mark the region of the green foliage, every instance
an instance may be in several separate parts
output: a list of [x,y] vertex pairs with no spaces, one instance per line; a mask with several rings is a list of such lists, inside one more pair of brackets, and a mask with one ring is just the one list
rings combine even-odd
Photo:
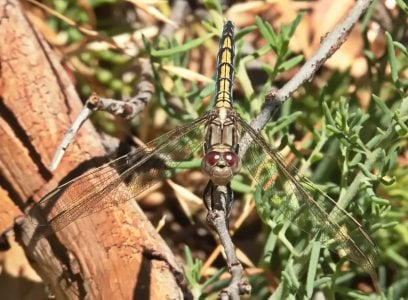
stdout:
[[396,1],[399,6],[403,12],[407,15],[408,15],[408,6],[406,2],[407,1],[400,0],[398,0]]
[[161,50],[153,50],[149,53],[153,58],[158,57],[166,57],[185,52],[190,50],[201,45],[206,41],[214,36],[214,34],[210,33],[206,35],[193,40],[187,41],[184,44],[175,46],[170,48],[166,48]]
[[[184,268],[184,273],[187,280],[191,288],[191,292],[195,300],[196,299],[204,299],[207,294],[213,293],[218,291],[220,287],[220,280],[219,278],[222,273],[225,272],[225,268],[222,268],[202,283],[200,283],[203,279],[201,275],[202,267],[202,260],[194,259],[190,250],[186,245],[184,248],[184,254],[186,261],[186,265]],[[223,285],[226,284],[225,280]]]
[[[316,182],[326,182],[320,187],[325,191],[336,194],[339,206],[345,208],[364,223],[380,246],[380,270],[389,258],[401,267],[402,272],[398,276],[403,279],[406,273],[407,260],[400,254],[407,250],[407,223],[401,222],[408,206],[406,189],[407,171],[401,169],[396,159],[399,150],[407,146],[408,103],[407,88],[401,82],[400,73],[408,68],[397,61],[391,35],[387,35],[388,54],[380,59],[389,63],[392,71],[389,80],[378,81],[381,86],[372,86],[381,96],[373,94],[371,104],[366,111],[358,107],[355,94],[349,95],[337,91],[346,90],[345,85],[350,82],[336,80],[326,85],[321,92],[319,105],[320,117],[316,116],[319,127],[313,129],[314,142],[309,145],[309,156],[306,160],[301,156],[298,168],[304,172],[313,171],[312,179]],[[310,298],[314,289],[321,289],[330,295],[347,299],[368,299],[360,293],[343,288],[339,283],[353,280],[358,274],[354,268],[348,273],[338,273],[343,260],[335,264],[329,256],[322,256],[334,274],[330,277],[324,276],[321,269],[324,264],[317,264],[320,246],[306,241],[311,239],[306,235],[283,220],[271,218],[272,212],[264,201],[257,204],[262,207],[261,216],[271,230],[264,252],[273,254],[266,255],[263,263],[270,264],[272,259],[281,261],[284,268],[280,284],[270,299]],[[382,286],[383,292],[381,299],[397,299],[406,293],[408,287],[399,282],[397,291],[391,287]],[[288,135],[287,126],[279,126],[282,118],[272,123],[268,134],[275,134],[282,127],[281,135]],[[303,131],[308,127],[307,120],[298,119],[292,113],[292,120],[299,129]],[[299,288],[298,280],[302,280],[304,271],[307,270],[305,289]],[[391,281],[384,272],[380,272],[380,283]],[[280,244],[290,250],[282,256],[282,252],[276,252]],[[304,104],[293,103],[298,107],[310,117]],[[390,206],[392,201],[394,207],[403,207],[403,212],[398,213]],[[383,74],[377,74],[374,83],[381,78],[388,78]],[[389,92],[391,83],[397,93]],[[270,201],[282,201],[271,196]],[[308,263],[302,262],[306,255]],[[406,48],[401,50],[405,54]]]
[[[399,41],[399,29],[395,28],[386,33],[386,53],[378,58],[365,44],[365,54],[368,70],[364,78],[353,78],[350,70],[338,71],[327,69],[323,79],[325,83],[323,89],[313,82],[305,85],[293,98],[282,106],[278,116],[263,129],[262,136],[272,145],[279,149],[289,148],[295,156],[295,163],[300,173],[318,184],[319,188],[338,200],[338,205],[345,209],[361,222],[377,243],[380,251],[378,273],[383,295],[364,295],[355,288],[354,282],[369,281],[356,265],[344,266],[344,260],[336,260],[325,248],[317,236],[315,240],[285,219],[273,219],[273,207],[283,199],[272,195],[268,203],[264,201],[245,176],[237,176],[231,184],[235,192],[248,194],[257,201],[258,211],[265,224],[264,231],[266,237],[259,265],[275,275],[279,283],[270,299],[292,299],[311,298],[316,291],[322,291],[328,299],[400,299],[408,294],[408,219],[408,171],[401,159],[401,153],[407,149],[408,125],[408,81],[403,76],[408,70],[408,50],[405,43]],[[136,56],[151,59],[154,72],[155,96],[143,118],[148,122],[161,110],[169,121],[163,129],[192,120],[209,109],[211,102],[202,100],[210,97],[214,89],[214,82],[191,81],[165,67],[176,67],[188,69],[192,50],[213,51],[216,57],[216,50],[208,46],[209,42],[218,43],[214,36],[220,34],[224,17],[219,1],[203,1],[211,17],[201,24],[200,31],[186,29],[186,38],[181,44],[174,39],[153,41],[146,37]],[[274,82],[281,79],[288,70],[298,67],[304,60],[303,54],[289,51],[289,42],[304,15],[300,14],[290,24],[284,25],[277,31],[268,23],[257,17],[254,25],[236,31],[236,80],[239,91],[235,99],[238,112],[248,121],[255,117],[263,105],[266,93]],[[107,96],[122,98],[135,94],[134,84],[138,79],[137,72],[132,71],[129,79],[125,76],[135,58],[111,49],[97,50],[83,47],[77,57],[84,66],[92,71],[93,87],[84,75],[77,77],[85,98],[96,85]],[[225,270],[221,269],[211,278],[201,277],[201,262],[193,259],[190,251],[185,247],[186,266],[184,272],[196,299],[208,295],[225,282],[219,282],[219,275]],[[54,9],[80,24],[88,22],[88,16],[75,1],[54,1]],[[246,65],[272,52],[276,55],[274,64],[261,64],[268,81],[256,87]],[[67,35],[67,44],[84,40],[84,35],[75,28],[51,16],[48,24]],[[269,296],[265,276],[257,275],[249,278],[253,287],[253,299],[264,299]],[[242,49],[246,35],[258,31],[267,44],[244,55]],[[120,22],[116,26],[114,17],[110,23],[97,24],[97,30],[109,36],[115,33],[131,33],[133,29]],[[115,5],[116,1],[89,1],[93,9],[105,5]],[[397,0],[402,14],[408,14],[405,1]],[[359,94],[369,94],[363,106]],[[178,106],[169,104],[169,98],[178,99]],[[299,151],[296,144],[307,137]],[[197,167],[200,161],[194,161],[194,165],[185,168]],[[169,80],[171,85],[163,84]]]
[[265,39],[269,43],[270,49],[275,52],[277,56],[275,65],[271,66],[264,64],[263,67],[264,71],[268,73],[271,81],[279,74],[292,68],[299,64],[303,59],[303,55],[298,55],[292,58],[288,58],[291,54],[288,48],[289,43],[290,39],[293,35],[297,27],[304,16],[304,14],[299,14],[292,23],[286,25],[282,25],[281,29],[279,34],[275,32],[271,25],[267,22],[262,21],[259,17],[256,17],[256,23],[258,27],[260,32]]

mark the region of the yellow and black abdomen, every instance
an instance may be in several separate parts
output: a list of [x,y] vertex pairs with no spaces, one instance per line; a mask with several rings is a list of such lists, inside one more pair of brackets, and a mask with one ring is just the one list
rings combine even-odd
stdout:
[[233,66],[234,60],[234,27],[232,21],[227,21],[224,26],[218,52],[217,61],[216,89],[214,106],[217,108],[232,108],[232,96],[233,82],[234,70]]

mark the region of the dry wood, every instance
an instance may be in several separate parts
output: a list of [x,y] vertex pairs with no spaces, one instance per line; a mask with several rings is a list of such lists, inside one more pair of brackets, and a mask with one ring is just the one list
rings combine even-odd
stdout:
[[[82,162],[88,159],[105,154],[97,134],[90,123],[85,123],[58,169],[53,174],[47,168],[57,145],[81,108],[81,103],[59,60],[42,38],[31,25],[22,12],[20,4],[15,0],[0,0],[0,60],[1,64],[0,91],[0,157],[1,183],[15,203],[26,210],[27,215],[37,219],[37,210],[29,208],[32,202],[37,202]],[[130,299],[134,297],[140,299],[181,299],[183,289],[181,271],[177,266],[170,250],[154,229],[136,204],[128,202],[119,207],[114,207],[76,221],[52,237],[35,243],[30,239],[35,229],[35,222],[26,220],[21,228],[21,240],[27,254],[34,263],[36,269],[45,281],[50,284],[58,299],[72,298],[105,299]],[[126,193],[125,185],[122,190]]]
[[8,194],[6,190],[4,190],[0,185],[0,235],[12,229],[16,220],[21,220],[21,218],[23,214],[21,211],[11,199],[10,199]]

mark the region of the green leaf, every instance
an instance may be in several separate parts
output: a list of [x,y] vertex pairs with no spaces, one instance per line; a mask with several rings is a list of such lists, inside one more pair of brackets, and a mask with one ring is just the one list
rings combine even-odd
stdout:
[[304,56],[302,55],[298,55],[286,61],[279,65],[279,71],[286,71],[294,67],[300,63],[304,58]]
[[265,22],[260,18],[257,15],[256,20],[256,25],[257,25],[260,32],[265,39],[271,47],[276,52],[278,52],[278,48],[279,48],[277,36],[274,31],[270,24]]
[[393,82],[396,83],[398,82],[398,71],[396,59],[395,54],[395,50],[392,38],[389,32],[387,32],[385,33],[387,45],[387,51],[390,65],[391,71],[391,77]]
[[288,26],[289,29],[288,32],[287,38],[290,39],[293,35],[297,27],[305,15],[303,12],[296,16],[295,20],[291,22]]
[[238,31],[235,35],[235,40],[238,41],[244,36],[248,34],[249,33],[253,32],[257,27],[254,25],[250,26],[248,26],[244,28],[243,29]]
[[222,11],[221,2],[216,0],[205,0],[204,3],[204,4],[208,10],[214,10],[220,14],[222,14]]
[[298,111],[286,116],[279,119],[274,123],[270,134],[273,134],[279,132],[283,129],[287,128],[297,120],[303,115],[303,113],[299,111]]
[[201,288],[204,289],[208,286],[219,281],[219,277],[222,276],[220,275],[227,271],[227,269],[228,268],[224,267],[222,268],[221,268],[216,272],[207,280],[202,284]]
[[337,129],[336,127],[336,123],[326,102],[323,102],[322,106],[326,121],[328,124]]
[[314,283],[318,267],[320,252],[321,247],[321,243],[318,241],[313,241],[313,244],[310,256],[309,266],[307,275],[306,284],[306,295],[308,299],[312,299],[313,291],[314,287]]
[[392,112],[390,110],[381,99],[377,96],[373,94],[372,95],[373,99],[377,106],[386,116],[390,117],[392,116]]
[[193,259],[191,251],[189,247],[188,246],[184,246],[184,255],[186,259],[187,266],[191,268],[192,268],[193,264]]
[[404,13],[408,15],[408,6],[406,2],[407,1],[402,0],[398,0],[396,1],[398,5],[402,10]]
[[277,72],[276,68],[271,66],[268,64],[262,63],[261,66],[262,70],[266,72],[267,73],[269,77],[273,78]]
[[114,76],[113,76],[112,72],[105,69],[100,68],[96,70],[96,77],[100,82],[105,83],[109,83],[112,79],[113,81]]
[[[375,197],[377,196],[372,196],[371,198],[374,203],[378,204],[383,206],[388,205],[390,204],[389,200],[383,198]],[[383,223],[382,225],[384,225]]]
[[395,41],[393,43],[395,47],[399,49],[407,58],[408,56],[408,51],[407,47],[403,44],[399,42]]
[[196,39],[191,40],[181,45],[168,49],[156,50],[152,49],[150,55],[157,58],[160,57],[165,57],[172,56],[172,55],[185,52],[197,47],[214,36],[216,34],[212,33],[210,33]]

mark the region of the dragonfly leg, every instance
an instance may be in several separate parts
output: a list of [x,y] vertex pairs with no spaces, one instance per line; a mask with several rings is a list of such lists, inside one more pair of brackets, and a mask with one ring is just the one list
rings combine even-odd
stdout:
[[233,194],[229,184],[225,186],[216,186],[210,180],[204,192],[204,201],[206,204],[208,210],[207,221],[212,227],[214,227],[218,234],[225,251],[228,267],[232,277],[229,286],[222,290],[220,297],[222,299],[234,299],[240,295],[250,294],[251,288],[248,282],[242,280],[243,267],[236,256],[235,252],[235,248],[228,231],[228,217],[233,199]]
[[224,211],[226,219],[227,227],[228,225],[228,219],[232,205],[234,197],[233,192],[229,184],[224,186],[217,186],[210,180],[207,185],[204,191],[203,196],[206,207],[209,212],[217,210]]

